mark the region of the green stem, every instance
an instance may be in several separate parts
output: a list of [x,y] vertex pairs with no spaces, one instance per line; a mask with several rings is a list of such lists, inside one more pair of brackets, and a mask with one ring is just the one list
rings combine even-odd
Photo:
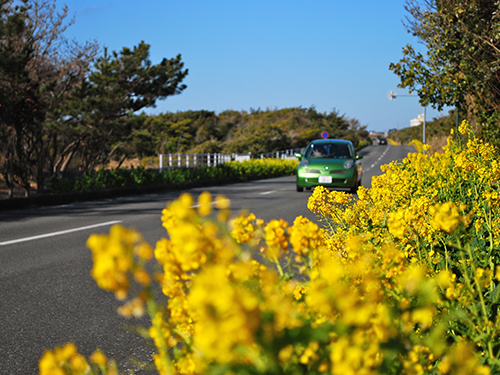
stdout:
[[[155,323],[156,319],[155,318],[158,312],[159,312],[157,304],[153,297],[149,294],[147,301],[147,309],[151,319],[153,328],[155,329],[158,336],[159,345],[158,347],[160,358],[163,364],[163,367],[167,370],[167,374],[173,374],[175,373],[170,359],[168,355],[168,350],[167,343],[163,335],[162,331],[161,326],[159,326]],[[163,350],[164,355],[160,355]]]
[[491,330],[489,324],[488,314],[481,287],[479,282],[476,278],[476,269],[475,264],[473,260],[473,256],[472,251],[469,244],[467,245],[467,249],[469,256],[471,260],[471,266],[474,277],[475,287],[476,285],[476,291],[479,296],[481,304],[481,309],[483,314],[483,318],[488,338],[488,350],[490,358],[495,358],[494,356],[493,349],[491,341]]
[[277,267],[280,277],[283,277],[284,275],[283,269],[282,268],[279,262],[279,261],[276,256],[273,256],[273,260]]
[[[462,260],[461,267],[462,265],[462,273],[465,279],[467,287],[470,293],[472,294],[474,293],[474,289],[472,286],[471,281],[468,274],[468,270],[466,266],[466,258],[462,248],[460,244],[459,243],[459,248]],[[474,311],[474,315],[475,317],[478,313],[478,312],[476,308],[476,303],[475,305],[474,303],[470,305],[473,307]]]

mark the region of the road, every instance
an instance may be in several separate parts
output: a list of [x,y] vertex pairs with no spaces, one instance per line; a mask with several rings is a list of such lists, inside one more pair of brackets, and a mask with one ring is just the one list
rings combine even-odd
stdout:
[[[131,355],[141,359],[149,360],[150,352],[141,338],[128,330],[123,329],[123,324],[137,324],[134,320],[126,320],[115,313],[119,305],[112,294],[99,289],[89,274],[92,265],[90,252],[84,244],[91,233],[107,233],[112,224],[118,222],[127,227],[133,227],[140,231],[149,243],[154,244],[167,233],[161,226],[161,210],[171,201],[177,198],[181,192],[166,192],[101,201],[81,202],[69,205],[0,212],[0,332],[0,374],[38,374],[38,360],[46,349],[72,341],[86,357],[99,347],[109,356],[116,359],[122,370],[135,369],[126,358]],[[205,189],[214,195],[223,194],[230,199],[233,213],[245,208],[267,221],[282,218],[290,223],[300,214],[314,220],[314,216],[307,208],[307,202],[310,192],[296,193],[294,176],[188,190],[196,197]],[[414,149],[403,146],[375,146],[368,146],[359,152],[363,155],[363,185],[369,188],[372,176],[380,174],[380,165],[403,158]]]

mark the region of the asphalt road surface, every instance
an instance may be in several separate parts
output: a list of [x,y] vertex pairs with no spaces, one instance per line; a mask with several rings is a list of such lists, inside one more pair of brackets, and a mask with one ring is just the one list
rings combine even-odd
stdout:
[[[67,342],[74,342],[82,354],[89,356],[97,347],[116,360],[123,372],[130,368],[138,374],[148,373],[134,367],[128,359],[131,356],[144,360],[150,360],[151,350],[145,345],[144,340],[129,330],[124,329],[124,325],[137,324],[136,320],[127,320],[117,315],[116,309],[119,305],[112,294],[99,289],[89,274],[92,266],[91,252],[84,244],[91,233],[107,233],[113,222],[138,229],[152,246],[166,233],[161,224],[161,210],[170,202],[178,197],[182,192],[167,192],[99,201],[79,202],[69,205],[0,212],[0,374],[37,374],[39,360],[45,349],[52,349]],[[196,198],[205,189],[214,195],[223,194],[230,199],[233,212],[247,209],[266,221],[282,218],[290,223],[300,214],[315,221],[314,215],[306,208],[310,190],[299,194],[295,188],[295,177],[291,176],[208,188],[189,189]],[[413,148],[405,146],[381,146],[373,145],[360,151],[363,156],[363,186],[370,187],[372,177],[381,173],[380,166],[405,157]]]

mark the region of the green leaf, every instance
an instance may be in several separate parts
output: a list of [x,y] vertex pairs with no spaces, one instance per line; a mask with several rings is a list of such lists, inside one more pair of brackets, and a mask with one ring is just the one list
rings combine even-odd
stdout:
[[500,298],[500,283],[498,284],[497,284],[495,288],[491,294],[490,296],[490,300],[492,304],[497,304]]

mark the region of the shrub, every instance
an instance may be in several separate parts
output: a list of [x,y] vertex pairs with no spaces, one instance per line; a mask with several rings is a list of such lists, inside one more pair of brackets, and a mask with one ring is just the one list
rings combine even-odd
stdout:
[[146,187],[154,186],[175,189],[183,187],[197,186],[231,182],[235,182],[283,176],[293,174],[298,164],[298,160],[264,159],[252,159],[241,162],[235,161],[213,167],[204,166],[190,169],[171,168],[160,172],[156,169],[148,169],[141,167],[134,169],[121,168],[108,170],[104,169],[72,174],[55,179],[51,186],[50,193],[69,193],[88,192],[101,190]]
[[[193,198],[186,193],[162,211],[162,222],[169,236],[159,241],[154,249],[134,230],[114,225],[108,235],[92,235],[87,242],[95,260],[92,275],[100,287],[113,293],[124,303],[119,312],[126,316],[150,315],[152,322],[147,335],[157,347],[154,362],[159,374],[321,374],[482,374],[499,373],[499,343],[500,260],[499,256],[500,230],[497,153],[493,147],[477,140],[464,122],[459,131],[470,136],[466,144],[455,144],[450,137],[442,155],[409,154],[402,162],[385,165],[383,175],[373,179],[371,190],[360,188],[357,201],[347,193],[316,187],[307,205],[325,223],[323,228],[303,217],[296,218],[292,225],[282,220],[263,221],[248,213],[232,216],[228,199],[201,193],[195,210]],[[69,349],[61,348],[46,352],[40,362],[41,374],[60,368],[69,374],[83,368],[88,373],[112,373],[116,366],[97,351],[90,359],[90,364],[69,344]],[[160,271],[152,274],[149,262],[158,263]],[[157,282],[162,292],[155,294]]]

